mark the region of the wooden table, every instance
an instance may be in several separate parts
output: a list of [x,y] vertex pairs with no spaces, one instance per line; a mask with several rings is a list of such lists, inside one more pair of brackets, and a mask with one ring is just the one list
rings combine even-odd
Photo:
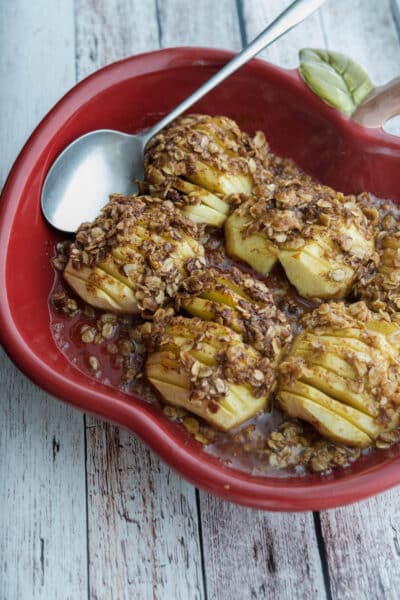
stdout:
[[[262,513],[228,504],[193,488],[166,467],[132,435],[69,408],[33,386],[1,353],[0,374],[0,600],[115,599],[208,600],[287,599],[398,599],[400,595],[400,513],[398,489],[354,506],[319,513],[291,514]],[[49,108],[77,81],[102,66],[124,56],[166,46],[203,45],[239,49],[287,4],[287,0],[0,0],[0,134],[1,144],[0,179],[2,183],[25,139]],[[396,0],[329,0],[323,9],[262,54],[264,58],[284,66],[296,66],[298,49],[305,46],[327,47],[348,53],[365,65],[378,84],[400,74],[400,11]]]

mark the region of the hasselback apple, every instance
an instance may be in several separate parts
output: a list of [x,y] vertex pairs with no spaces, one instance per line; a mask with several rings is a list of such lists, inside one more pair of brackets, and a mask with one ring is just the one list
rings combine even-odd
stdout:
[[284,349],[291,339],[291,328],[284,313],[278,309],[270,292],[266,285],[249,274],[241,272],[238,268],[233,268],[229,271],[212,268],[205,270],[193,271],[190,276],[183,281],[180,292],[177,298],[177,306],[192,315],[205,320],[217,322],[226,326],[241,334],[244,341],[251,345],[264,355],[269,357],[273,365],[278,362]]
[[305,330],[295,338],[287,358],[280,366],[281,373],[278,386],[277,398],[280,405],[290,416],[308,421],[325,436],[335,441],[349,445],[363,447],[370,445],[382,432],[391,430],[399,423],[400,387],[400,365],[399,352],[400,328],[395,324],[368,310],[364,302],[347,306],[342,303],[323,304],[304,320]]
[[169,316],[143,324],[136,336],[148,351],[145,367],[146,377],[158,391],[165,402],[172,405],[182,407],[199,416],[218,429],[228,430],[239,425],[267,407],[268,399],[275,386],[275,371],[268,360],[250,345],[244,343],[240,335],[232,330],[220,324],[195,318]]
[[114,195],[93,223],[85,223],[78,229],[75,240],[70,249],[70,257],[63,274],[65,279],[81,298],[92,306],[115,313],[128,313],[153,312],[173,299],[181,282],[188,274],[188,264],[200,266],[204,263],[204,249],[199,243],[196,225],[188,219],[170,202],[146,196],[128,196]]
[[237,208],[225,223],[226,248],[229,255],[244,261],[262,274],[267,274],[279,260],[288,278],[302,297],[313,299],[341,298],[349,294],[360,266],[366,264],[374,252],[374,213],[363,208],[354,197],[347,197],[331,189],[304,178],[297,182],[289,181],[287,185],[282,182],[267,193],[264,185],[262,195],[255,195]]
[[173,200],[184,212],[193,221],[215,226],[222,226],[229,212],[232,199],[239,194],[250,194],[255,184],[263,180],[265,168],[269,161],[268,148],[263,134],[259,131],[253,138],[241,130],[235,122],[227,117],[202,115],[187,115],[177,119],[168,127],[164,129],[147,144],[145,151],[145,187],[150,193]]

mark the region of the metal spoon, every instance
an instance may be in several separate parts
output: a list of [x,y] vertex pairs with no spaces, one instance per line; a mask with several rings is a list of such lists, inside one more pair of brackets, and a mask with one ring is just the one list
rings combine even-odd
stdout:
[[325,0],[296,0],[245,48],[196,91],[150,129],[141,134],[132,135],[110,130],[97,130],[84,135],[73,142],[58,156],[49,171],[42,190],[41,203],[43,213],[48,222],[59,230],[66,232],[74,232],[83,221],[91,221],[98,215],[111,193],[131,194],[136,192],[136,187],[132,180],[143,178],[143,154],[146,143],[163,128],[266,47],[302,21],[320,7]]

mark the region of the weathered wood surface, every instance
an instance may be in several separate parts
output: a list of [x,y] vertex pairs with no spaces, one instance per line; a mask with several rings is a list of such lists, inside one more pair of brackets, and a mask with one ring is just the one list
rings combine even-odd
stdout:
[[[192,488],[175,475],[130,434],[91,418],[86,420],[86,440],[82,415],[52,400],[28,383],[2,354],[0,368],[0,600],[108,598],[156,598],[160,600],[276,598],[397,599],[400,584],[397,490],[354,506],[314,515],[266,514],[227,504]],[[44,113],[67,88],[102,65],[122,57],[162,46],[205,45],[236,49],[255,35],[290,2],[247,0],[150,0],[70,0],[53,2],[20,0],[12,3],[0,3],[0,76],[9,85],[0,92],[0,131],[3,140],[0,165],[1,182],[25,138]],[[399,0],[330,0],[321,10],[261,55],[285,67],[296,66],[298,49],[305,46],[324,47],[346,51],[364,64],[378,84],[400,74]],[[85,462],[86,466],[87,506],[85,487]]]
[[[325,42],[321,24],[321,11],[317,11],[306,20],[272,45],[260,53],[260,57],[286,68],[295,68],[298,64],[298,51],[303,47],[325,47]],[[254,38],[257,34],[283,10],[291,3],[286,0],[275,0],[272,2],[260,2],[257,0],[243,0],[239,3],[242,7],[241,13],[243,18],[243,27],[245,34],[244,38],[248,41]]]
[[141,600],[187,598],[198,600],[204,599],[199,536],[195,490],[166,467],[136,439],[128,433],[108,425],[92,422],[87,429],[87,449],[89,545],[89,567],[90,599],[102,600],[107,589],[107,600],[119,600],[137,598]]
[[221,501],[207,494],[202,494],[200,503],[203,539],[206,588],[210,599],[254,599],[321,600],[326,598],[323,574],[312,514],[265,513],[236,506]]
[[371,600],[376,599],[395,600],[399,599],[400,577],[400,525],[399,490],[396,489],[373,499],[348,507],[321,512],[321,525],[328,561],[332,597],[342,600]]
[[[1,350],[0,357],[0,600],[65,599],[81,600],[87,597],[86,565],[87,561],[84,435],[83,415],[56,401],[24,379]],[[22,144],[41,118],[75,81],[73,1],[51,3],[41,0],[30,3],[23,0],[9,2],[0,2],[0,130],[1,144],[0,179],[1,185]]]

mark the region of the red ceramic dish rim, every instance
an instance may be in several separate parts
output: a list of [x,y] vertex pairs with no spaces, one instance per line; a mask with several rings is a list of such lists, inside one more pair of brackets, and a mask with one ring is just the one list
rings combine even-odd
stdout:
[[[94,387],[84,389],[74,381],[54,371],[34,353],[14,325],[6,287],[7,248],[15,211],[28,176],[51,136],[55,135],[62,123],[90,97],[112,85],[132,76],[161,70],[171,65],[214,65],[218,68],[234,54],[228,51],[203,48],[172,48],[130,57],[101,69],[77,85],[59,101],[38,126],[25,145],[13,167],[3,190],[0,211],[0,337],[6,351],[18,367],[39,386],[55,396],[81,409],[102,417],[134,432],[168,464],[193,483],[225,499],[244,505],[266,510],[297,511],[325,509],[346,504],[374,495],[400,483],[400,457],[395,457],[385,463],[358,473],[351,473],[337,480],[313,480],[312,484],[300,478],[292,480],[254,476],[229,468],[173,436],[164,423],[140,405],[124,402],[119,398]],[[295,71],[284,70],[255,58],[252,65],[263,75],[273,72],[276,79],[290,80],[299,92],[308,96],[307,100],[317,112],[328,114],[340,129],[362,141],[372,140],[387,147],[400,147],[399,139],[380,130],[367,130],[352,122],[325,104],[306,87]]]

